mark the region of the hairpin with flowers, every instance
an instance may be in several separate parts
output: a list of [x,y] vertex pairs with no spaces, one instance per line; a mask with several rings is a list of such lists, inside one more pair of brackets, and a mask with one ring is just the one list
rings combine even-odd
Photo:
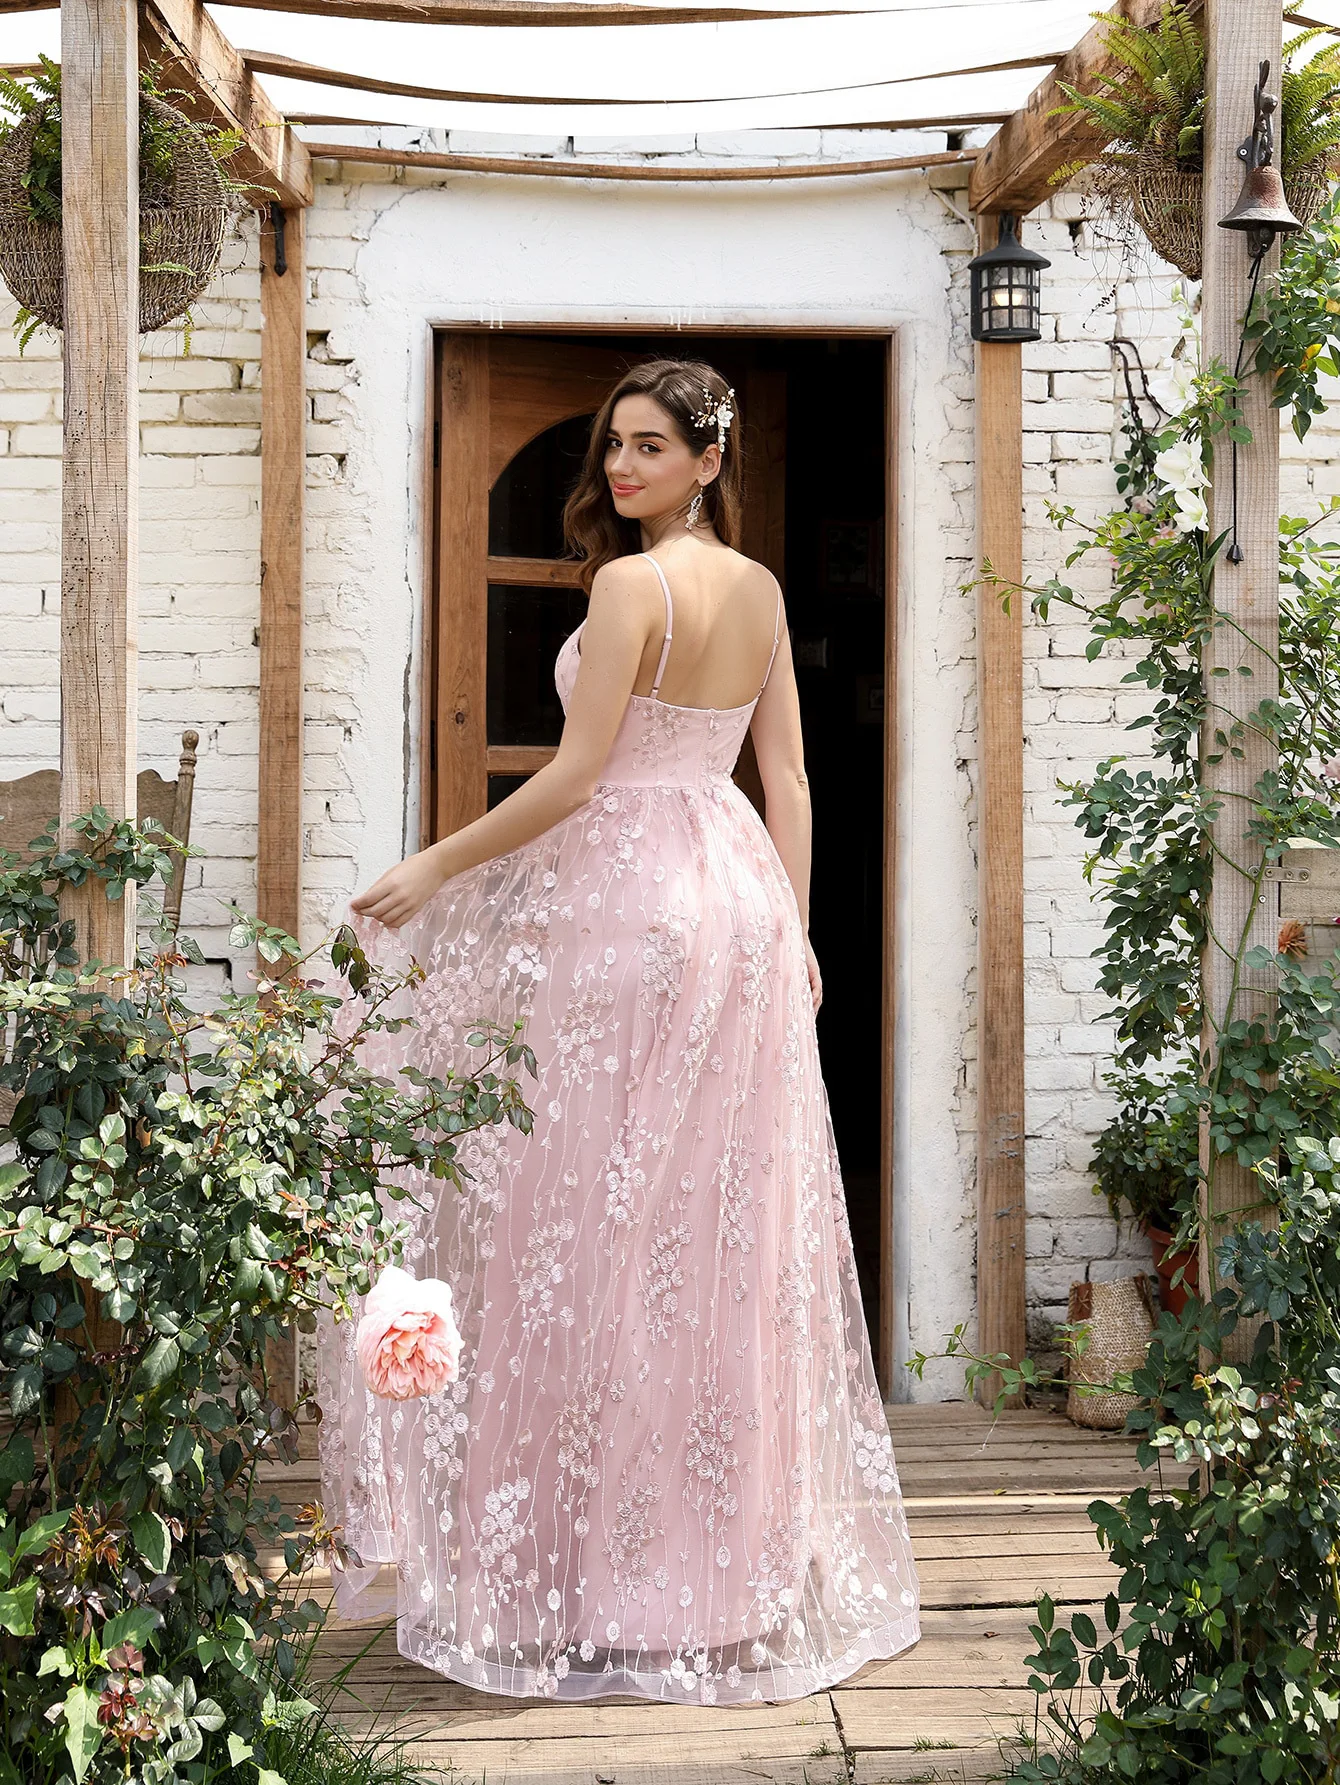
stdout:
[[730,387],[723,397],[718,398],[706,387],[702,387],[706,402],[702,409],[695,412],[693,418],[695,426],[701,430],[716,428],[718,449],[725,451],[727,431],[734,418],[735,391]]

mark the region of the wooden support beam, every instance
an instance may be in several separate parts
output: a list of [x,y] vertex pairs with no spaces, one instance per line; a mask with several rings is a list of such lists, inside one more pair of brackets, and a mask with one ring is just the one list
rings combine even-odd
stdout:
[[[417,23],[519,27],[666,24],[709,24],[761,20],[844,16],[865,11],[865,7],[831,7],[814,10],[766,10],[741,7],[681,6],[650,4],[617,4],[610,0],[231,0],[231,4],[323,16]],[[53,9],[61,0],[0,0],[0,14]]]
[[[74,817],[101,804],[114,819],[136,816],[139,256],[139,128],[136,0],[67,0],[61,11],[64,304],[64,393],[61,576],[61,824],[65,832]],[[109,905],[100,881],[69,892],[68,912],[77,922],[80,952],[109,964],[132,964],[135,946],[135,889]]]
[[284,273],[276,270],[277,230],[272,216],[261,230],[261,567],[260,594],[259,793],[257,899],[260,918],[299,937],[301,921],[303,744],[303,573],[306,397],[305,382],[305,211],[283,212]]
[[311,159],[306,149],[199,0],[142,0],[141,33],[143,59],[165,57],[164,85],[186,88],[188,98],[173,98],[192,118],[242,130],[246,143],[224,164],[230,177],[274,189],[273,196],[292,210],[309,205],[313,194]]
[[[491,91],[476,87],[457,89],[361,74],[347,68],[311,63],[280,53],[243,47],[238,49],[246,67],[256,73],[302,80],[339,89],[450,102],[513,104],[546,107],[600,107],[612,105],[644,108],[649,119],[659,113],[666,100],[631,98],[616,91],[597,96],[548,94],[520,91]],[[696,95],[691,93],[675,97],[671,103],[711,105],[768,99],[809,97],[903,84],[901,80],[847,83],[816,88],[767,89],[754,92]],[[1060,53],[1036,55],[956,70],[956,74],[965,76],[1037,67],[1062,60]]]
[[[978,856],[977,1269],[978,1350],[1021,1362],[1025,1348],[1025,1253],[1022,608],[1017,596],[1006,613],[997,589],[983,584],[978,590]],[[1006,579],[1022,577],[1022,364],[1019,344],[979,343],[976,349],[978,559]],[[982,1401],[993,1401],[1001,1383],[997,1373],[978,1386]],[[996,227],[986,221],[979,226],[979,246],[994,246]]]
[[[1252,945],[1275,946],[1275,920],[1267,886],[1256,884],[1260,847],[1246,839],[1251,790],[1277,758],[1270,740],[1252,727],[1236,740],[1238,757],[1218,744],[1213,736],[1278,694],[1279,583],[1279,411],[1271,407],[1270,380],[1251,374],[1241,405],[1253,440],[1239,449],[1237,475],[1237,537],[1243,557],[1236,564],[1221,552],[1214,573],[1214,606],[1225,617],[1206,646],[1205,667],[1210,709],[1201,743],[1203,784],[1222,796],[1222,813],[1213,831],[1216,857],[1210,900],[1211,943],[1205,953],[1203,987],[1208,1015],[1222,1026],[1228,1012],[1248,1020],[1270,1009],[1272,975],[1244,968],[1235,996],[1233,958],[1245,930]],[[1236,148],[1251,133],[1259,62],[1271,62],[1270,90],[1278,94],[1283,20],[1273,0],[1206,0],[1207,86],[1203,228],[1202,351],[1205,366],[1217,358],[1231,372],[1237,361],[1240,330],[1249,300],[1251,256],[1246,236],[1216,226],[1238,199],[1244,170]],[[1213,1250],[1247,1207],[1262,1200],[1254,1175],[1227,1156],[1216,1161],[1203,1209],[1209,1230],[1202,1238],[1201,1283],[1210,1286]],[[1214,537],[1233,526],[1231,458],[1228,443],[1216,444],[1209,529]],[[1226,1357],[1249,1356],[1258,1322],[1241,1324],[1226,1348]],[[1279,266],[1276,247],[1261,269],[1264,280]]]
[[[257,915],[301,940],[303,839],[304,565],[306,391],[305,269],[305,210],[283,210],[281,236],[273,210],[261,229],[261,515]],[[270,1393],[282,1406],[296,1405],[298,1382],[296,1341],[292,1334],[266,1347]],[[281,241],[283,272],[278,270]]]
[[799,163],[737,167],[606,163],[495,156],[479,156],[308,140],[306,145],[311,158],[385,165],[442,169],[447,171],[518,175],[545,179],[560,178],[684,183],[782,180],[802,178],[838,178],[916,170],[943,165],[972,164],[979,151],[950,151],[866,161]]
[[[1090,29],[979,153],[969,186],[969,205],[978,213],[1009,211],[1023,216],[1053,194],[1051,178],[1063,165],[1095,159],[1107,143],[1083,113],[1057,118],[1048,114],[1068,101],[1061,84],[1084,88],[1101,72],[1114,70],[1117,65],[1102,46],[1107,27],[1101,22]],[[1161,14],[1164,0],[1120,0],[1110,10],[1141,26],[1155,23]],[[1191,0],[1187,10],[1196,10],[1200,0]]]

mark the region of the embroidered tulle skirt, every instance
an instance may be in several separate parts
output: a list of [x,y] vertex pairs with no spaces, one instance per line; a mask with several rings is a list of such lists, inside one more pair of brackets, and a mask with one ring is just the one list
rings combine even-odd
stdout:
[[766,827],[725,773],[688,786],[601,785],[591,803],[528,845],[451,879],[400,933],[361,922],[364,944],[387,965],[417,958],[428,974],[411,999],[416,1027],[376,1043],[371,1065],[467,1068],[472,1025],[523,1017],[540,1078],[524,1078],[534,1133],[490,1126],[464,1143],[465,1191],[426,1178],[409,1183],[407,1269],[451,1284],[464,1340],[460,1378],[438,1397],[396,1405],[368,1393],[353,1355],[353,1323],[323,1323],[318,1342],[323,1493],[358,1560],[337,1587],[344,1616],[396,1613],[400,1651],[439,1673],[492,1692],[573,1699],[624,1693],[719,1703],[802,1696],[918,1639],[918,1588],[886,1417],[872,1367],[794,897]]

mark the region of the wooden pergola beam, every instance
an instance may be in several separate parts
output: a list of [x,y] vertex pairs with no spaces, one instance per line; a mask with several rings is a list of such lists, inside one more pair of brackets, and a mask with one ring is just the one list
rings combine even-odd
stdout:
[[[138,538],[139,160],[138,56],[135,0],[66,0],[61,19],[63,150],[62,213],[64,292],[61,590],[61,827],[68,840],[70,820],[101,804],[113,819],[136,817]],[[76,923],[80,953],[109,965],[131,965],[136,957],[134,884],[113,904],[97,879],[68,892],[64,910]]]
[[855,162],[790,163],[737,167],[678,165],[669,167],[629,163],[544,160],[540,158],[481,156],[308,141],[307,148],[314,159],[544,178],[685,183],[767,181],[807,178],[842,178],[921,169],[933,166],[971,163],[977,151],[956,151]]
[[[541,94],[519,91],[492,91],[475,88],[458,89],[389,79],[307,61],[276,52],[240,47],[238,52],[248,70],[351,91],[452,102],[506,104],[546,107],[598,108],[613,105],[645,109],[649,117],[668,104],[714,105],[772,99],[821,97],[914,83],[923,76],[809,87],[701,96],[692,94],[670,100],[631,98],[614,92],[596,96]],[[1037,67],[1062,58],[1040,54],[955,70],[956,75],[973,75]]]
[[188,94],[181,107],[191,116],[241,130],[246,141],[226,165],[230,177],[273,189],[273,200],[295,209],[311,204],[314,190],[311,160],[307,150],[245,64],[241,56],[197,0],[141,0],[141,56],[166,58],[165,85],[181,85]]
[[[1068,102],[1061,84],[1084,88],[1100,73],[1117,67],[1103,45],[1107,27],[1102,21],[1090,29],[987,144],[979,156],[969,186],[969,206],[977,213],[1011,212],[1023,216],[1053,194],[1052,175],[1071,163],[1092,161],[1106,145],[1103,137],[1083,113],[1052,117],[1053,109]],[[1147,26],[1158,21],[1164,0],[1120,0],[1110,9],[1135,24]],[[1187,11],[1198,11],[1200,0],[1189,0]]]
[[[760,10],[738,7],[634,5],[566,0],[229,0],[229,4],[323,16],[417,23],[528,27],[714,23],[844,16],[866,12],[866,8],[831,7],[812,10]],[[53,9],[61,0],[0,0],[0,14]]]

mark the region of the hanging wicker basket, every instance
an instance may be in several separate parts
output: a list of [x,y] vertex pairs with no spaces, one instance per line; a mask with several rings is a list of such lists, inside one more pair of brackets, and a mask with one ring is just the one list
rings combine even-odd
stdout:
[[1155,1318],[1149,1279],[1140,1274],[1105,1282],[1081,1282],[1072,1284],[1069,1295],[1068,1321],[1087,1323],[1089,1343],[1081,1357],[1069,1359],[1070,1386],[1066,1409],[1067,1417],[1076,1424],[1097,1429],[1120,1429],[1139,1397],[1117,1392],[1081,1392],[1081,1385],[1095,1385],[1110,1381],[1115,1373],[1133,1371],[1143,1364]]
[[[140,189],[140,333],[148,333],[181,316],[210,280],[220,256],[227,219],[234,208],[215,159],[201,133],[181,111],[152,95],[141,93],[140,104],[173,132],[170,178],[154,182],[157,190]],[[56,329],[64,328],[62,227],[59,223],[33,219],[22,180],[30,168],[32,140],[45,112],[45,104],[18,123],[0,144],[0,277],[13,296],[30,314]],[[146,271],[165,262],[186,271]]]
[[[1125,206],[1158,255],[1190,278],[1200,279],[1202,268],[1202,208],[1203,178],[1200,170],[1181,171],[1162,156],[1148,155],[1113,171],[1109,184],[1110,197]],[[1331,180],[1324,160],[1283,179],[1285,194],[1293,214],[1306,226],[1319,214]]]

